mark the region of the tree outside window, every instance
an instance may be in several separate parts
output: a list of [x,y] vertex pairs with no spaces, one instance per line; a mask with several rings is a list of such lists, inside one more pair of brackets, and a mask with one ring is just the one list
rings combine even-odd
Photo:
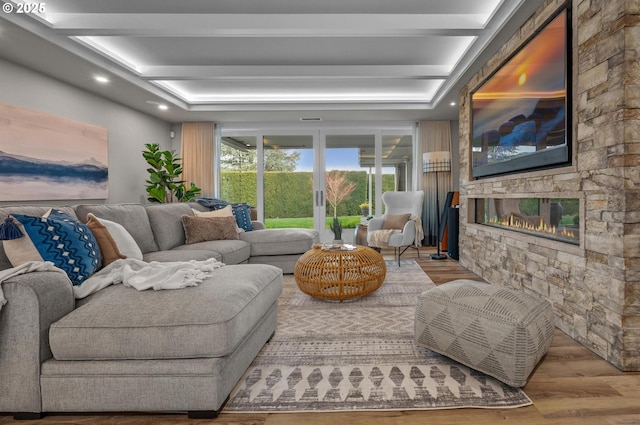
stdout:
[[335,219],[337,216],[337,206],[350,195],[356,189],[356,184],[348,180],[345,172],[335,171],[329,171],[326,176],[326,197],[327,201],[333,208],[333,215]]

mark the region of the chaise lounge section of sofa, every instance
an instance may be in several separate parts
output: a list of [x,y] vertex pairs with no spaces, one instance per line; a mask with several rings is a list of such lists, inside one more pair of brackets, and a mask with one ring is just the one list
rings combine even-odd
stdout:
[[[83,205],[56,208],[84,222],[89,214],[119,223],[129,232],[140,248],[146,261],[172,261],[218,259],[226,263],[197,286],[176,290],[140,291],[121,285],[112,285],[77,301],[69,281],[62,273],[50,272],[27,273],[4,280],[2,287],[7,302],[0,311],[0,411],[13,413],[16,418],[36,418],[47,412],[164,411],[187,411],[190,417],[216,417],[229,394],[251,362],[276,330],[277,305],[282,286],[282,269],[273,264],[285,264],[311,247],[318,237],[313,231],[286,230],[280,233],[263,230],[247,232],[246,239],[227,241],[208,241],[186,246],[181,221],[182,215],[192,214],[190,204],[174,204],[146,206],[137,204]],[[0,207],[0,220],[13,213],[42,216],[49,207]],[[269,251],[266,245],[293,237],[289,250],[281,248]],[[11,267],[4,250],[0,247],[0,271]]]

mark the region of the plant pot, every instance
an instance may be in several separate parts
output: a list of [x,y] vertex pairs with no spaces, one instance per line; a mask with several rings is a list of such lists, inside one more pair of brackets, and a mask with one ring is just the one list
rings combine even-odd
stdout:
[[334,244],[342,244],[344,243],[343,239],[335,239],[331,242]]
[[366,216],[365,217],[369,215],[369,208],[361,208],[361,209],[362,216]]

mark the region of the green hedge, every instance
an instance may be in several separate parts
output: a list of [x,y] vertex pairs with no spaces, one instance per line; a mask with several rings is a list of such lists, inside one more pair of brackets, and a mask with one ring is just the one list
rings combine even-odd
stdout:
[[[550,202],[553,203],[559,203],[562,207],[563,211],[563,215],[575,216],[579,214],[579,199],[551,199]],[[539,198],[524,198],[519,201],[519,208],[521,213],[528,215],[539,215]]]
[[221,171],[221,198],[230,202],[243,202],[253,206],[257,205],[257,181],[255,172],[229,172]]
[[265,172],[264,195],[264,214],[265,218],[281,218],[304,217],[313,216],[312,177],[312,173],[308,172],[293,173],[291,172]]
[[[313,172],[265,172],[264,203],[264,210],[265,218],[281,218],[312,217],[314,201],[313,192]],[[257,205],[257,181],[256,172],[245,172],[221,171],[221,198],[231,202],[244,202],[253,206]],[[366,171],[346,171],[348,179],[356,183],[356,187],[349,197],[339,204],[337,210],[338,216],[358,216],[362,213],[359,205],[367,200],[367,187],[368,177]],[[383,192],[394,190],[394,174],[383,174]],[[327,202],[327,216],[333,216],[333,208]],[[375,194],[375,181],[373,190]]]

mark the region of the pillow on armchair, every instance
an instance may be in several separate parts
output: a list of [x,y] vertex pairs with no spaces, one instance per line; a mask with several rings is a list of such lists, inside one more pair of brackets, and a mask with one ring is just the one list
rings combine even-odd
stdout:
[[389,215],[385,215],[382,229],[397,229],[402,230],[407,222],[409,221],[411,214],[407,213],[408,214]]

